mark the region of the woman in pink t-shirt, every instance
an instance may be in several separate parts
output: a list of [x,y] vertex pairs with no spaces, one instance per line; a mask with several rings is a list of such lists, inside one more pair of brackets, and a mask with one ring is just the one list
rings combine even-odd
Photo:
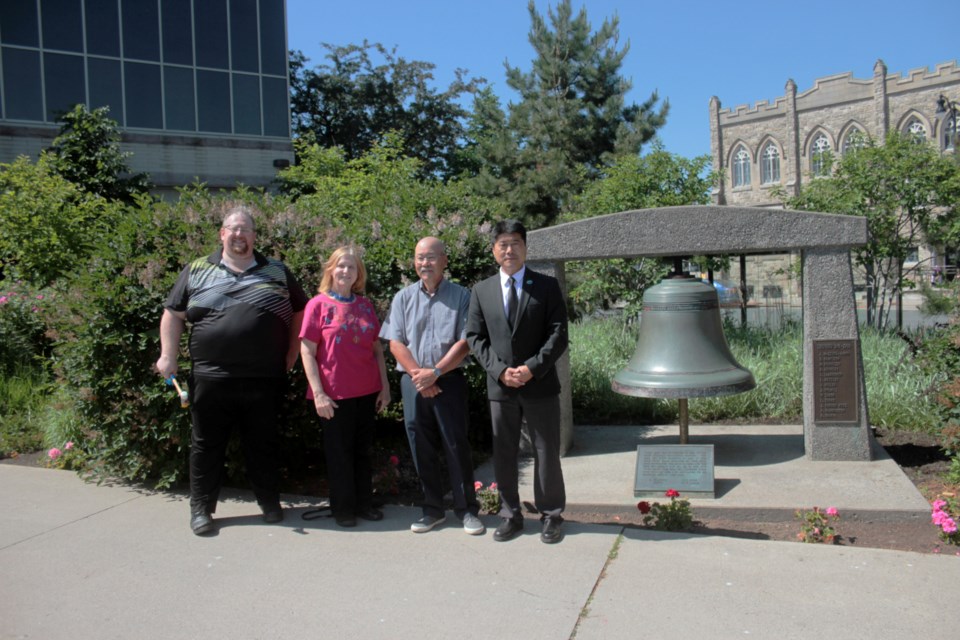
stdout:
[[318,294],[307,303],[300,333],[302,359],[308,382],[307,398],[312,399],[321,421],[327,466],[331,509],[338,525],[346,527],[356,526],[356,517],[374,521],[382,519],[383,513],[372,505],[372,446],[376,411],[383,411],[391,401],[382,346],[378,338],[380,326],[372,303],[362,295],[365,286],[366,272],[357,247],[344,246],[335,250],[326,262]]

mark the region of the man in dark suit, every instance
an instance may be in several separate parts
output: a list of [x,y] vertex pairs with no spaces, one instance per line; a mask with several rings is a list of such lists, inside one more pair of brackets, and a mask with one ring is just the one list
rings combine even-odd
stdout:
[[466,329],[467,340],[475,357],[487,372],[487,385],[492,419],[494,470],[502,501],[501,516],[503,520],[493,535],[496,541],[509,541],[522,531],[524,522],[518,490],[518,460],[522,421],[526,419],[534,448],[534,500],[542,522],[541,540],[546,543],[560,542],[562,535],[562,512],[565,506],[565,489],[560,460],[560,384],[555,364],[567,347],[567,317],[564,299],[556,279],[525,267],[526,231],[520,221],[501,221],[494,227],[493,256],[501,268],[497,274],[475,285],[472,291]]

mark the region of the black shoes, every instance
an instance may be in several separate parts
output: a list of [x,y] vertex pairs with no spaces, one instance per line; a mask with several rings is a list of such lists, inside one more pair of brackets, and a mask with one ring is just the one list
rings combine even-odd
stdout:
[[215,525],[213,519],[207,511],[196,511],[191,513],[190,526],[193,533],[198,536],[213,532],[215,528]]
[[265,523],[272,524],[281,522],[284,518],[284,514],[281,506],[278,504],[262,508],[263,514],[263,519]]
[[511,540],[523,531],[523,520],[504,519],[494,532],[493,537],[494,541],[503,542]]
[[548,544],[553,544],[559,542],[563,536],[561,525],[563,521],[562,518],[556,517],[545,517],[543,523],[541,537],[541,542]]
[[379,509],[372,507],[367,508],[359,510],[356,514],[356,516],[362,519],[369,521],[379,521],[383,519],[383,513]]
[[335,517],[336,524],[341,527],[348,528],[357,527],[357,521],[355,517],[346,515],[339,515]]

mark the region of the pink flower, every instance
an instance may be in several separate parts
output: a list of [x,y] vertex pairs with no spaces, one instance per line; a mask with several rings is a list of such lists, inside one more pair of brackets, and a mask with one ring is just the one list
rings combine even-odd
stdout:
[[947,503],[943,499],[938,499],[933,502],[931,506],[932,506],[933,511],[941,511]]
[[62,454],[61,450],[57,448],[51,448],[48,452],[48,456],[51,460],[55,460],[61,456]]
[[665,496],[671,498],[679,497],[680,493],[676,490],[671,488],[665,492]]
[[38,294],[36,297],[37,300],[43,300],[44,296],[42,294]]
[[829,516],[839,516],[839,514],[838,510],[834,507],[828,507],[825,513]]
[[391,455],[389,459],[390,464],[394,466],[400,465],[399,464],[399,460],[398,456],[394,455]]
[[482,489],[483,487],[483,483],[479,481],[475,481],[474,488],[475,486],[475,491],[478,491]]
[[490,487],[489,487],[491,491],[496,491],[498,487],[497,483],[495,482],[494,482],[490,484]]
[[638,502],[637,507],[640,512],[645,515],[651,511],[651,507],[650,503],[645,501],[640,501],[642,502]]
[[0,304],[6,304],[8,301],[8,297],[6,296],[0,296]]
[[70,441],[65,444],[64,449],[68,451],[73,449],[74,445],[75,444],[71,441]]
[[940,525],[943,532],[949,534],[956,533],[958,529],[956,523],[953,519],[948,517]]

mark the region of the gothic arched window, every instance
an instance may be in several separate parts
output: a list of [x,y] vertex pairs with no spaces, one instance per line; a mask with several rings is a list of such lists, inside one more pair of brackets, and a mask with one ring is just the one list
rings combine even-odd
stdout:
[[751,180],[750,168],[751,160],[750,155],[741,144],[733,155],[733,187],[739,187],[750,186]]
[[851,151],[855,151],[866,146],[867,141],[866,136],[862,130],[854,126],[845,136],[841,148],[841,152],[845,155]]
[[825,134],[819,133],[811,145],[810,160],[810,167],[812,176],[823,176],[829,173],[831,162],[831,147],[830,142]]
[[771,184],[780,182],[780,154],[778,149],[773,142],[768,142],[763,149],[761,156],[761,180],[762,184]]
[[927,138],[927,131],[925,126],[917,117],[912,117],[907,123],[904,129],[904,133],[918,143],[924,142]]

